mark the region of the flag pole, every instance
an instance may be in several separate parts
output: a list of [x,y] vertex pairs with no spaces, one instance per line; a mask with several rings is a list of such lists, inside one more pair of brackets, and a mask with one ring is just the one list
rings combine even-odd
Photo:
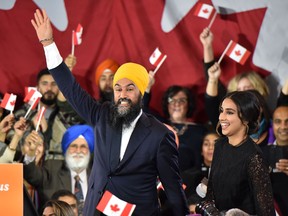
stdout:
[[43,116],[45,109],[44,105],[43,107],[42,105],[41,109],[37,123],[36,127],[35,131],[36,129],[36,132],[38,132],[41,120]]
[[71,53],[74,57],[74,30],[72,30],[72,49]]
[[231,39],[228,45],[222,54],[218,61],[218,63],[219,65],[222,60],[227,51],[230,47],[233,41]]
[[28,115],[32,109],[32,107],[33,107],[37,100],[34,100],[33,102],[27,111],[24,117],[26,119]]
[[[13,114],[13,110],[14,110],[15,105],[14,103],[13,109],[10,110],[10,114],[12,115]],[[13,93],[11,93],[11,96],[13,96]]]
[[160,67],[166,59],[167,58],[167,54],[166,56],[165,54],[163,58],[153,72],[153,76],[154,76]]
[[215,9],[215,12],[208,26],[208,29],[210,29],[215,20],[217,15],[217,11]]

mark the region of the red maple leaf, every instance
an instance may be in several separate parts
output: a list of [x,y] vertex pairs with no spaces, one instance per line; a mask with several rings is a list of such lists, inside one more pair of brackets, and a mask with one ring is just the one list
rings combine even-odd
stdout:
[[12,106],[14,106],[16,102],[15,100],[13,101],[11,101],[10,104]]
[[242,54],[240,50],[236,50],[235,53],[236,56],[241,56]]
[[205,13],[209,13],[209,10],[206,8],[202,10],[204,14]]
[[115,212],[119,211],[121,209],[117,207],[119,206],[116,204],[114,205],[110,205],[111,210]]

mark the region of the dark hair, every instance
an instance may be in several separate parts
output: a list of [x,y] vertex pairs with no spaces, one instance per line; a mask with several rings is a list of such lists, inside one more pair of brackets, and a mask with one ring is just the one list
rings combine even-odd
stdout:
[[66,196],[71,197],[75,199],[77,202],[77,198],[71,191],[64,189],[60,189],[62,190],[59,190],[53,193],[53,194],[51,198],[53,200],[58,200],[60,196],[61,197]]
[[54,211],[55,215],[60,216],[74,216],[74,213],[72,207],[67,203],[63,201],[57,200],[50,200],[46,202],[43,208],[43,212],[46,207],[52,207]]
[[227,99],[231,99],[235,104],[237,108],[238,113],[238,117],[244,125],[244,122],[248,122],[248,132],[247,130],[248,135],[255,133],[258,129],[259,123],[263,110],[262,105],[259,99],[259,94],[261,98],[261,95],[255,90],[249,90],[245,91],[236,91],[226,94],[222,100],[220,104],[220,108],[221,107],[224,100]]
[[171,86],[165,91],[163,96],[162,99],[162,109],[165,116],[166,117],[170,117],[170,115],[168,109],[168,99],[171,98],[180,92],[185,92],[183,93],[187,96],[188,104],[188,110],[186,114],[186,117],[191,117],[195,108],[195,102],[190,90],[186,87],[176,85],[172,85],[174,86]]
[[47,75],[51,75],[48,69],[46,68],[44,69],[43,69],[40,71],[39,72],[37,75],[37,84],[39,84],[39,80],[40,80],[42,76]]

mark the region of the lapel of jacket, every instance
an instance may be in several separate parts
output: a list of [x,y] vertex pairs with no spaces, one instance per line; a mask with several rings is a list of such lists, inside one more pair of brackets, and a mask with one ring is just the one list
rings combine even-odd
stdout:
[[130,138],[128,145],[123,158],[120,163],[119,166],[123,165],[134,153],[137,149],[144,141],[146,137],[150,134],[150,128],[149,130],[150,122],[148,118],[144,112],[139,119]]

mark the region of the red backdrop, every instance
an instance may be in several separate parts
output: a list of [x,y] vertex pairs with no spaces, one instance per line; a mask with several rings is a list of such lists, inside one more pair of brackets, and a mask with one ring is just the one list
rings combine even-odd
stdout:
[[[161,113],[160,101],[163,93],[169,86],[174,84],[188,86],[197,98],[198,108],[193,119],[197,121],[205,121],[203,106],[203,94],[206,86],[202,63],[203,53],[199,35],[209,23],[209,21],[193,15],[193,7],[189,12],[176,26],[173,30],[167,33],[162,30],[161,22],[165,1],[145,0],[130,1],[126,0],[102,0],[92,1],[64,0],[68,19],[68,25],[65,31],[60,31],[54,28],[54,38],[64,59],[71,51],[71,31],[76,28],[79,22],[83,27],[82,44],[75,47],[75,55],[77,59],[77,64],[73,72],[80,83],[88,91],[97,98],[97,89],[94,83],[94,70],[101,61],[108,57],[112,58],[122,63],[129,61],[141,63],[148,69],[154,69],[148,59],[157,46],[168,57],[156,75],[156,84],[153,86],[151,108]],[[25,86],[31,86],[36,84],[36,75],[40,69],[46,67],[43,49],[30,22],[37,5],[31,1],[22,1],[18,0],[10,10],[0,10],[1,27],[0,32],[0,91],[12,93],[23,96]],[[260,28],[266,9],[257,9],[245,12],[222,16],[218,15],[211,29],[214,34],[214,45],[215,55],[219,57],[231,39],[238,42],[253,53]],[[226,83],[234,75],[240,71],[253,69],[265,75],[268,73],[252,65],[252,54],[244,66],[243,66],[226,57],[222,60],[223,74],[222,81]],[[203,2],[211,3],[210,1]]]

